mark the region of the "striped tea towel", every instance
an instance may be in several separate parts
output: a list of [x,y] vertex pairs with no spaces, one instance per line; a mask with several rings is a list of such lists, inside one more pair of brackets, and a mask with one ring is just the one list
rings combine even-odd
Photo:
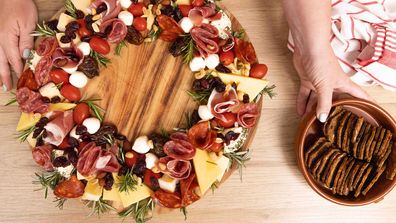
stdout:
[[[332,0],[332,35],[330,39],[331,45],[338,59],[343,70],[350,75],[352,80],[356,83],[364,86],[379,85],[389,90],[396,91],[396,0]],[[288,47],[293,52],[294,44],[291,35],[289,35]]]

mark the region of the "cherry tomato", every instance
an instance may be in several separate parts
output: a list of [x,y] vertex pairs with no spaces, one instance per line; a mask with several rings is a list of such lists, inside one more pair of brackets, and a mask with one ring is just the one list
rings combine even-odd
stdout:
[[188,17],[190,11],[193,7],[190,5],[178,5],[179,9],[180,10],[183,17]]
[[142,3],[135,3],[137,4],[132,4],[128,9],[129,12],[133,14],[134,17],[139,17],[143,15],[144,14],[143,9],[144,7],[145,9],[145,5]]
[[125,154],[125,161],[127,166],[131,168],[136,164],[139,156],[139,154],[138,154],[134,151],[130,151]]
[[50,77],[51,81],[55,83],[55,84],[59,84],[63,83],[64,84],[68,84],[69,82],[69,74],[65,71],[62,69],[54,69],[50,71]]
[[152,172],[152,171],[148,169],[145,171],[144,178],[144,184],[150,188],[155,191],[160,189],[159,185],[158,180],[161,176],[161,174]]
[[63,139],[62,143],[57,147],[61,150],[65,150],[71,147],[69,143],[69,137],[67,136]]
[[235,55],[233,51],[231,50],[230,50],[226,52],[221,51],[219,57],[220,55],[220,62],[224,65],[226,66],[232,64],[234,61]]
[[195,7],[199,7],[204,5],[204,0],[193,0],[192,3],[193,6]]
[[250,71],[250,75],[248,76],[255,78],[261,79],[262,78],[267,74],[268,69],[267,65],[263,64],[254,64],[251,69]]
[[217,119],[216,117],[216,121],[217,121],[219,125],[225,128],[230,128],[234,126],[234,124],[237,120],[237,118],[235,114],[228,112],[230,113],[224,113],[224,119],[226,120]]
[[76,124],[81,125],[86,118],[90,117],[90,110],[89,106],[85,103],[80,103],[74,108],[73,113],[73,119]]
[[81,93],[79,89],[75,87],[70,84],[66,84],[65,86],[64,84],[60,91],[61,95],[65,97],[68,100],[73,102],[74,101],[79,101],[81,98]]
[[89,43],[91,48],[96,52],[104,55],[108,54],[110,51],[110,46],[108,42],[105,39],[95,36],[93,37],[92,37]]
[[141,17],[138,17],[133,20],[133,26],[136,30],[141,31],[145,31],[147,28],[147,23],[146,19],[145,19]]
[[77,32],[80,37],[90,36],[93,33],[87,28],[85,19],[81,19],[76,21],[80,24],[80,27]]

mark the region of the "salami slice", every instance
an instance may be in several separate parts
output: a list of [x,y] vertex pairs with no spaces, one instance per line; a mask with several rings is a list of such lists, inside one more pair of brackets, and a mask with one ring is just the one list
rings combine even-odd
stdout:
[[204,150],[210,148],[215,142],[217,136],[217,132],[213,130],[210,129],[210,127],[209,122],[200,122],[189,129],[188,134],[189,140],[195,148]]
[[198,188],[199,187],[197,182],[195,173],[193,174],[191,174],[187,179],[183,180],[180,181],[180,186],[182,202],[181,203],[182,206],[185,207],[200,199],[200,196],[195,193],[197,187]]
[[193,146],[188,140],[188,138],[186,134],[182,133],[175,133],[170,136],[172,140],[165,143],[163,147],[164,149],[165,154],[174,159],[179,160],[191,160],[194,156],[196,152],[196,150]]
[[218,53],[219,49],[219,44],[214,40],[219,37],[219,33],[217,29],[213,26],[209,24],[203,24],[199,27],[196,27],[192,28],[191,33],[192,38],[195,42],[199,52],[200,52],[201,56],[206,57],[209,55],[207,54],[213,54]]
[[39,43],[36,51],[39,56],[44,56],[48,57],[52,56],[52,54],[58,46],[58,42],[56,38],[54,37],[45,37],[47,38],[43,38]]
[[127,26],[119,19],[118,19],[114,18],[116,19],[111,19],[106,21],[101,24],[100,29],[101,32],[105,33],[108,27],[111,27],[111,30],[107,37],[108,42],[117,44],[118,43],[125,39],[126,36],[128,31]]
[[42,86],[48,83],[50,80],[49,74],[53,64],[50,56],[45,56],[41,58],[37,65],[35,69],[35,77],[36,83],[40,86]]
[[26,113],[30,113],[32,112],[37,113],[41,113],[42,114],[48,111],[48,104],[44,103],[42,100],[42,96],[38,93],[31,90],[26,87],[21,87],[23,88],[18,89],[16,93],[16,98],[19,105],[21,111]]
[[54,169],[51,158],[53,147],[50,145],[45,145],[36,147],[32,150],[32,154],[33,158],[36,163],[47,171],[51,171]]
[[181,35],[183,34],[183,31],[177,22],[171,17],[164,15],[160,14],[162,15],[157,16],[156,20],[157,20],[159,26],[160,26],[161,30],[160,37],[158,37],[164,41],[172,42],[173,41]]
[[247,41],[236,38],[234,50],[237,57],[240,60],[244,63],[246,63],[253,64],[257,62],[257,57],[253,46],[252,43]]
[[164,207],[168,208],[172,208],[172,209],[176,208],[180,208],[182,207],[182,203],[181,199],[180,194],[176,193],[170,193],[165,191],[161,189],[162,190],[159,190],[154,193],[154,197],[158,202],[158,203]]
[[242,127],[246,128],[250,128],[254,126],[256,124],[258,116],[259,116],[259,111],[256,103],[249,103],[247,104],[243,104],[240,109],[237,115],[238,122]]

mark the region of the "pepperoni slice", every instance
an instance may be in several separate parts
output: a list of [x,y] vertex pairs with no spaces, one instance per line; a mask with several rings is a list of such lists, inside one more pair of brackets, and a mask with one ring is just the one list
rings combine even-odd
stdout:
[[219,52],[219,46],[217,42],[215,40],[219,35],[218,29],[209,24],[203,24],[199,27],[194,27],[191,31],[191,35],[197,46],[199,52],[200,52],[201,56],[206,57],[210,54],[214,54]]
[[159,202],[159,204],[167,208],[180,208],[182,207],[182,203],[181,198],[179,193],[170,193],[165,191],[161,189],[161,190],[156,191],[154,194],[155,199]]
[[182,34],[183,34],[183,31],[177,22],[172,18],[168,16],[162,14],[156,17],[157,21],[162,31],[161,30],[160,39],[161,39],[165,41],[172,42]]
[[242,127],[246,128],[250,128],[254,126],[256,124],[258,116],[259,116],[259,111],[256,103],[248,103],[242,105],[237,115],[238,122]]
[[51,56],[52,54],[58,46],[58,42],[56,38],[54,37],[45,37],[47,38],[43,38],[39,43],[36,51],[39,56]]
[[203,150],[207,149],[214,143],[217,136],[217,132],[213,130],[210,129],[210,125],[209,122],[200,122],[189,129],[188,133],[188,137],[190,141],[195,148],[203,149]]
[[55,196],[59,197],[60,198],[76,198],[81,197],[84,193],[85,186],[84,183],[83,183],[77,179],[76,175],[72,175],[69,179],[60,183],[55,187],[54,192]]
[[18,80],[17,85],[17,89],[19,89],[25,87],[29,88],[31,90],[35,91],[39,89],[39,87],[35,79],[33,71],[29,68],[22,73],[20,78]]
[[235,53],[238,59],[245,63],[253,64],[257,62],[257,57],[253,46],[252,43],[244,40],[238,39],[235,40],[235,45],[234,47]]
[[32,150],[32,154],[33,158],[38,165],[42,167],[47,171],[52,171],[53,169],[53,167],[51,159],[53,147],[50,145],[45,145],[37,147],[36,147]]
[[35,79],[39,86],[42,86],[46,84],[50,81],[50,77],[49,74],[53,64],[53,62],[50,56],[45,56],[41,58],[37,65],[35,69]]
[[200,199],[200,196],[195,193],[195,190],[198,186],[198,184],[196,180],[196,176],[195,174],[191,174],[189,178],[180,181],[180,186],[182,201],[182,206],[185,207]]
[[165,154],[174,159],[183,160],[191,160],[194,156],[196,152],[196,150],[190,142],[188,142],[188,138],[186,134],[182,133],[173,133],[170,138],[173,140],[166,142],[163,147],[164,149]]

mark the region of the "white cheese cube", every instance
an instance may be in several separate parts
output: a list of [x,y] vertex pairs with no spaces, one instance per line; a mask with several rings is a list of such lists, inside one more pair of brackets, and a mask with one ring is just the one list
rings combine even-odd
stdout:
[[54,83],[50,82],[39,89],[40,94],[44,97],[52,98],[56,96],[60,97],[62,99],[64,98],[61,94],[58,88]]
[[158,180],[160,188],[166,191],[173,193],[175,192],[176,186],[179,181],[179,180],[176,179],[169,176],[165,174],[159,179]]

